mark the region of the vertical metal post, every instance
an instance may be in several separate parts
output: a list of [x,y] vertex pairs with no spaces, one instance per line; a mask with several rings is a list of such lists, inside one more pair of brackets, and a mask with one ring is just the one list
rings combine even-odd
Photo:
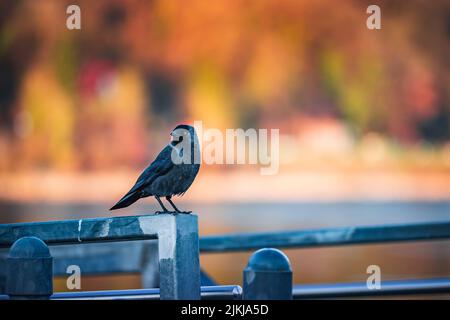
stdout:
[[199,241],[198,236],[198,226],[197,215],[178,214],[174,216],[170,215],[172,235],[167,235],[166,230],[159,234],[159,250],[160,272],[160,287],[161,299],[181,299],[186,300],[191,299],[200,300],[201,296],[200,285]]
[[155,288],[159,287],[160,279],[159,263],[158,252],[158,241],[152,241],[147,242],[142,245],[141,256],[141,282],[142,288]]
[[34,299],[49,299],[53,292],[53,259],[47,246],[43,241],[36,237],[23,237],[14,242],[10,249],[6,264],[7,265],[6,278],[6,293],[10,298],[15,300]]
[[200,271],[199,254],[198,223],[197,216],[193,214],[160,214],[156,218],[145,216],[139,219],[140,227],[144,234],[149,234],[156,233],[158,238],[158,246],[160,277],[160,287],[161,299],[168,300],[180,299],[181,300],[199,300],[201,296],[200,289]]
[[270,248],[264,248],[253,253],[243,273],[243,300],[292,300],[292,271],[288,257],[281,250]]

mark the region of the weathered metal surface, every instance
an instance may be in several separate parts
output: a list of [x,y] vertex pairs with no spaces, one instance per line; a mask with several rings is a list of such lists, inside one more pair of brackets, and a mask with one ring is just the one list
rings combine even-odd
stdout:
[[[48,244],[75,244],[95,242],[135,240],[158,239],[158,249],[161,295],[161,299],[200,299],[200,278],[197,216],[192,214],[161,214],[153,215],[105,218],[43,222],[0,225],[0,247],[8,247],[18,238],[31,235],[39,237]],[[143,259],[147,259],[144,254]]]
[[450,222],[407,224],[334,228],[313,230],[306,230],[282,232],[253,233],[245,234],[233,234],[218,236],[208,236],[200,238],[200,248],[201,252],[215,252],[238,251],[252,250],[266,247],[285,248],[297,248],[361,244],[425,240],[450,239]]
[[270,248],[265,248],[259,250],[252,254],[246,267],[243,273],[243,300],[292,300],[292,271],[288,257],[284,253],[279,250]]
[[[161,299],[187,299],[196,300],[200,299],[200,271],[199,254],[198,223],[197,216],[192,214],[161,214],[156,216],[147,216],[138,218],[141,230],[146,234],[151,234],[156,231],[158,234],[158,250],[160,277]],[[158,221],[158,224],[153,222]]]
[[[276,247],[305,247],[385,242],[423,240],[450,239],[450,222],[445,222],[409,224],[369,226],[332,228],[326,229],[279,232],[236,234],[213,236],[207,236],[200,238],[200,250],[205,252],[251,250],[269,246]],[[156,215],[148,215],[144,216],[137,216],[72,220],[10,224],[0,225],[0,248],[8,248],[14,241],[23,236],[34,235],[42,239],[48,244],[60,244],[88,242],[129,240],[150,239],[156,239],[157,234],[144,234],[141,228],[139,219],[146,220],[158,224]]]
[[331,298],[377,296],[410,295],[425,294],[439,294],[450,293],[450,278],[441,278],[439,279],[429,279],[386,281],[381,281],[381,289],[368,289],[366,282],[356,283],[347,283],[294,285],[293,294],[294,299],[316,299]]
[[48,248],[43,241],[35,237],[22,237],[14,243],[9,252],[6,263],[7,268],[6,277],[6,292],[10,297],[10,299],[18,300],[25,299],[49,299],[53,292],[52,275],[52,258]]
[[49,245],[54,244],[72,244],[93,242],[106,241],[138,240],[149,239],[157,239],[159,227],[163,224],[167,225],[166,221],[169,215],[161,215],[162,218],[156,215],[147,215],[143,216],[134,216],[103,218],[95,218],[75,220],[65,220],[59,221],[6,224],[0,225],[0,247],[9,247],[16,240],[21,237],[31,235],[35,236],[41,239]]

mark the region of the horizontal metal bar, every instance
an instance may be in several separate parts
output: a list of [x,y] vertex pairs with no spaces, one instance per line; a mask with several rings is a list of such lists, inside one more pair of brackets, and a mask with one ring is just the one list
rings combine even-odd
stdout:
[[[279,232],[236,234],[213,236],[205,236],[200,239],[200,251],[205,252],[219,252],[252,250],[265,247],[294,248],[345,245],[353,244],[376,243],[422,240],[450,239],[450,221],[440,222],[412,224],[365,226]],[[156,239],[156,234],[144,233],[141,227],[141,223],[144,218],[147,223],[159,224],[155,215],[145,215],[143,216],[134,216],[57,221],[8,224],[0,225],[0,248],[7,248],[16,240],[22,236],[31,235],[37,236],[49,244],[70,244],[105,241]]]
[[200,238],[200,251],[205,252],[220,252],[253,250],[266,247],[283,248],[297,248],[330,246],[393,242],[423,240],[450,239],[450,223],[449,221],[434,223],[407,224],[391,225],[365,226],[293,231],[283,232],[252,233],[244,234],[234,234],[214,236],[207,236]]
[[[52,300],[132,300],[160,300],[160,290],[156,288],[154,289],[117,290],[105,291],[66,292],[54,293],[51,297]],[[201,287],[201,296],[202,300],[240,300],[242,296],[242,290],[240,286],[236,285],[231,285],[227,286],[205,286]]]
[[442,278],[438,279],[401,280],[391,281],[381,281],[381,289],[368,289],[366,282],[358,283],[341,283],[329,284],[295,285],[293,289],[293,299],[315,299],[334,298],[357,297],[383,296],[400,295],[431,294],[437,294],[450,293],[450,278]]
[[[293,289],[293,299],[315,299],[338,298],[385,296],[429,294],[443,294],[450,293],[450,278],[441,278],[439,279],[421,279],[411,280],[381,281],[381,289],[368,289],[366,283],[345,283],[323,284],[315,284],[295,285]],[[89,291],[81,292],[66,292],[56,293],[52,295],[51,299],[58,300],[122,300],[126,299],[139,300],[159,300],[159,289],[136,289],[134,290]],[[201,294],[202,300],[238,300],[242,299],[242,288],[239,286],[205,286],[201,287]],[[0,300],[6,300],[10,298],[5,295],[0,295]]]
[[[133,216],[102,218],[94,218],[75,220],[70,220],[43,222],[20,223],[0,225],[0,248],[5,248],[10,246],[18,239],[24,236],[34,235],[49,244],[71,244],[92,242],[107,241],[141,240],[148,239],[157,239],[157,231],[161,221],[158,216],[152,215],[144,215],[142,216]],[[152,231],[148,232],[148,225],[150,225]],[[165,227],[165,221],[163,221],[161,228]]]

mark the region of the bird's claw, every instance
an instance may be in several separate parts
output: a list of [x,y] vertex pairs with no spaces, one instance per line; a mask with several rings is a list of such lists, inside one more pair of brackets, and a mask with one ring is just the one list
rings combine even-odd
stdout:
[[156,210],[155,215],[164,214],[170,214],[174,215],[181,214],[189,214],[193,212],[191,211],[157,211]]
[[181,214],[189,214],[193,212],[191,211],[171,211],[170,213],[174,215]]
[[156,210],[155,215],[164,214],[170,214],[174,215],[181,214],[190,214],[193,212],[191,211],[172,211],[166,210],[168,211],[157,211]]

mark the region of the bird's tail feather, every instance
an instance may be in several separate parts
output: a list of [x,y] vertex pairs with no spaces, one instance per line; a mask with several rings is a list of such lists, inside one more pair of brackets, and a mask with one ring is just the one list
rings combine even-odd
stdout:
[[132,204],[137,201],[141,197],[139,192],[134,192],[126,195],[115,204],[110,210],[113,210],[122,208],[130,206]]

